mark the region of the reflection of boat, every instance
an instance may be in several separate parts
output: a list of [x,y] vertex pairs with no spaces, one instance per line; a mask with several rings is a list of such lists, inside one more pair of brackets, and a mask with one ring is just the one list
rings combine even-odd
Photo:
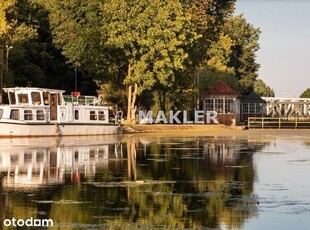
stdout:
[[115,116],[111,117],[112,112],[108,106],[101,105],[101,101],[91,96],[81,96],[76,92],[70,96],[65,97],[62,90],[58,90],[38,88],[14,88],[5,88],[4,91],[8,93],[9,105],[0,105],[0,137],[5,136],[11,137],[16,136],[55,136],[78,135],[89,135],[112,134],[120,133],[123,130],[120,124],[122,117],[122,112],[118,111]]
[[[105,167],[110,159],[122,158],[122,147],[118,136],[112,135],[108,136],[101,136],[83,139],[70,137],[64,138],[51,138],[12,139],[11,145],[5,145],[8,144],[7,139],[0,139],[0,171],[3,175],[2,180],[2,185],[4,188],[25,189],[30,189],[38,188],[49,185],[64,184],[66,176],[70,175],[71,182],[79,182],[81,179],[81,174],[85,178],[89,179],[93,178],[98,167]],[[39,144],[32,145],[31,142]]]

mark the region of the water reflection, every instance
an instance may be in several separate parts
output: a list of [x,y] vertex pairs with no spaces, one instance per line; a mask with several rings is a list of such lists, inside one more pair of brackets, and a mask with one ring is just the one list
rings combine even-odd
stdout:
[[105,137],[49,139],[22,139],[0,140],[0,154],[1,186],[2,195],[0,212],[2,226],[5,219],[14,217],[19,219],[36,218],[49,218],[54,220],[54,229],[75,229],[79,228],[90,229],[120,229],[137,228],[198,229],[202,227],[215,228],[241,228],[246,219],[257,215],[257,199],[252,191],[256,173],[253,163],[253,153],[262,149],[267,142],[233,137],[166,137],[110,136]]

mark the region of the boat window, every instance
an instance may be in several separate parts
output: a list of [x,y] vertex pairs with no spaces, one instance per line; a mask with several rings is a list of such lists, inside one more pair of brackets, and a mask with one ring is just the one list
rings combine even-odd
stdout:
[[9,98],[10,104],[16,104],[16,102],[15,93],[13,92],[9,92]]
[[61,95],[62,94],[58,93],[58,105],[61,105]]
[[97,116],[96,111],[90,111],[90,120],[97,120]]
[[18,94],[18,99],[19,103],[29,103],[28,96],[28,94]]
[[35,105],[40,105],[41,104],[41,100],[40,93],[38,92],[33,92],[31,93],[32,103]]
[[43,92],[43,95],[44,105],[49,105],[49,93],[47,92]]
[[74,114],[75,116],[75,120],[79,120],[79,111],[77,110],[76,109]]
[[32,110],[24,110],[24,120],[33,120],[33,117]]
[[105,116],[104,111],[99,111],[98,119],[101,120],[105,120]]
[[20,114],[18,109],[12,109],[10,115],[10,119],[16,120],[20,120],[19,119]]
[[3,109],[0,109],[0,120],[2,118],[3,114]]
[[36,113],[36,119],[39,120],[44,120],[45,119],[44,112],[43,110],[37,110]]

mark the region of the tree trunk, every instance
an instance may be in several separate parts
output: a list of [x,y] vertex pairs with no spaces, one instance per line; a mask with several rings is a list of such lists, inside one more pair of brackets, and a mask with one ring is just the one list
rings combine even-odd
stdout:
[[[134,83],[130,84],[129,83],[128,90],[128,102],[127,111],[127,122],[130,123],[134,123],[135,121],[136,108],[135,105],[137,93],[138,87],[138,86],[136,83],[132,84]],[[130,64],[128,66],[128,79],[131,79],[131,76],[132,68]]]
[[135,104],[136,100],[137,90],[138,87],[136,83],[134,86],[134,90],[132,94],[131,107],[131,122],[135,122],[136,116],[136,108]]
[[130,124],[131,122],[131,106],[132,102],[131,101],[132,97],[131,99],[132,95],[132,85],[129,85],[128,90],[128,101],[127,106],[128,104],[127,109],[127,120]]

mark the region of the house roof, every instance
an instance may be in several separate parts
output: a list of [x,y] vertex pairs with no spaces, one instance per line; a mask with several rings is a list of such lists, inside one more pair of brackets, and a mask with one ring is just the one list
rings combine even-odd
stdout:
[[258,95],[253,91],[248,95],[246,96],[242,99],[241,103],[266,103],[266,101],[264,100]]
[[222,80],[218,80],[213,87],[210,88],[205,94],[205,96],[239,96],[239,94],[233,89],[223,81]]

